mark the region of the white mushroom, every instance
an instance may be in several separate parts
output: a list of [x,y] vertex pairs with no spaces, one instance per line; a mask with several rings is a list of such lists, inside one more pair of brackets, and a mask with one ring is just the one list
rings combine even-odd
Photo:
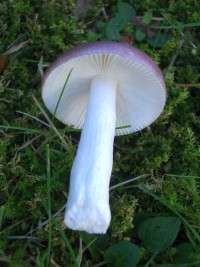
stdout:
[[112,42],[96,42],[79,46],[60,56],[51,66],[45,75],[42,87],[42,95],[44,102],[51,113],[54,113],[59,98],[68,75],[72,69],[72,71],[56,112],[56,116],[59,120],[68,125],[77,128],[83,128],[79,145],[73,166],[71,171],[69,196],[66,207],[65,218],[65,224],[70,228],[76,230],[82,230],[91,233],[105,233],[109,226],[111,218],[109,203],[109,186],[112,168],[113,158],[113,143],[115,135],[129,134],[144,128],[156,120],[161,113],[164,107],[166,99],[166,90],[163,77],[157,65],[144,53],[130,45]]

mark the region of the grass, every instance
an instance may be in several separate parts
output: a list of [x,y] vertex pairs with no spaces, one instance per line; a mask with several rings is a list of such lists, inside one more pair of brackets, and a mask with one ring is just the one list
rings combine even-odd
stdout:
[[[11,46],[22,47],[15,53],[11,54],[0,77],[0,236],[0,266],[16,267],[21,266],[115,266],[121,267],[148,266],[200,266],[200,184],[199,179],[200,167],[200,158],[199,135],[200,131],[199,52],[198,33],[200,24],[199,19],[199,4],[195,1],[173,1],[169,2],[151,1],[127,1],[125,5],[119,1],[106,3],[95,1],[82,19],[78,19],[74,12],[77,4],[73,1],[27,1],[19,0],[14,2],[5,0],[0,4],[1,54],[5,53]],[[42,72],[58,55],[79,44],[92,41],[116,38],[120,41],[125,41],[143,50],[157,62],[165,75],[168,92],[167,104],[161,117],[147,129],[124,137],[115,137],[114,162],[110,190],[110,203],[112,214],[112,222],[106,235],[90,235],[69,230],[63,225],[64,211],[69,185],[69,177],[80,136],[80,131],[66,127],[55,118],[59,100],[53,116],[49,114],[42,102],[40,90]],[[180,228],[168,230],[163,226],[169,220],[180,222]],[[148,244],[154,249],[163,247],[164,237],[168,237],[165,249],[152,252]],[[145,232],[147,221],[150,226],[146,240],[140,234]],[[120,27],[112,29],[114,20],[118,21],[120,17]],[[120,16],[124,11],[128,14],[126,19]],[[159,222],[160,232],[153,227]],[[31,39],[25,47],[19,45]],[[66,85],[71,75],[66,76]],[[152,230],[156,240],[151,238]]]
[[48,143],[46,147],[46,151],[47,169],[47,210],[49,223],[48,224],[49,229],[48,232],[48,239],[47,256],[47,263],[51,262],[50,261],[51,250],[52,234],[52,223],[51,206],[51,176],[50,167],[50,150],[49,145]]

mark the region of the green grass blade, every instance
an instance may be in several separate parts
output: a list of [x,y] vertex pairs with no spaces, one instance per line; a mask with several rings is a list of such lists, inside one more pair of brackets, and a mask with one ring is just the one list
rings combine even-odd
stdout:
[[130,125],[124,125],[126,126],[121,126],[114,128],[117,130],[126,128],[130,128],[132,126]]
[[194,176],[180,175],[166,174],[166,176],[171,177],[185,178],[192,179],[200,179],[200,177],[198,176]]
[[[161,267],[166,267],[164,266],[171,267],[198,267],[200,263],[200,261],[196,261],[196,262],[189,263],[177,264],[166,264],[162,265],[164,264],[159,265]],[[146,266],[147,265],[143,266],[146,267]],[[157,265],[155,265],[157,266],[159,266]]]
[[47,257],[47,267],[50,261],[51,248],[52,236],[52,223],[51,206],[51,181],[50,164],[50,149],[48,144],[47,144],[46,148],[46,152],[47,170],[47,208],[49,223],[48,240]]
[[3,215],[4,211],[3,208],[0,208],[0,231],[1,229],[3,219]]
[[148,267],[152,265],[152,261],[154,260],[157,255],[157,252],[153,254],[148,261],[143,267]]
[[165,26],[150,26],[150,28],[155,29],[178,29],[192,27],[198,27],[200,26],[200,22],[196,22],[196,23],[180,24],[179,25]]
[[71,75],[73,69],[71,69],[67,77],[63,87],[61,93],[57,102],[56,107],[53,114],[52,123],[54,122],[54,119],[59,105],[65,89]]
[[60,234],[64,241],[70,253],[74,263],[74,267],[79,267],[75,253],[67,237],[64,232],[54,218],[52,218],[52,221],[60,233]]
[[43,131],[35,129],[29,128],[25,128],[17,126],[10,126],[4,125],[0,125],[0,129],[11,130],[16,130],[25,132],[30,133],[46,134],[48,133],[47,131]]
[[[159,39],[159,37],[161,33],[162,29],[160,27],[156,38],[156,39],[155,43],[153,47],[153,50],[155,50],[157,44]],[[161,27],[163,27],[166,21],[164,20],[162,23]]]
[[[76,255],[67,237],[62,229],[57,222],[53,216],[51,216],[51,226],[53,223],[58,230],[66,245],[69,251],[71,256],[74,263],[74,267],[79,267],[79,265],[77,261]],[[42,201],[42,203],[48,215],[48,205],[46,205],[45,201]]]
[[90,248],[91,245],[96,241],[98,237],[96,237],[88,243],[85,248],[84,248],[82,253],[83,253],[89,248]]
[[37,247],[38,260],[40,264],[40,267],[45,267],[44,263],[46,255],[46,253],[43,254],[45,255],[41,255],[40,251]]

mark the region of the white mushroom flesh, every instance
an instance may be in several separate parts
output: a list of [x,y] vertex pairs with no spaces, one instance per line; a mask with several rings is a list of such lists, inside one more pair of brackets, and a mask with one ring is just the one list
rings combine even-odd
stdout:
[[[109,225],[111,217],[109,205],[109,185],[112,167],[113,157],[113,147],[114,135],[120,135],[129,134],[141,130],[149,125],[158,118],[164,107],[166,99],[166,89],[164,80],[159,69],[153,61],[146,55],[137,49],[125,44],[112,42],[93,42],[95,43],[85,44],[71,50],[58,58],[51,66],[45,75],[42,87],[42,95],[44,102],[52,114],[65,124],[75,128],[82,129],[82,134],[74,164],[71,172],[69,196],[66,209],[65,218],[65,224],[70,228],[76,230],[82,230],[92,233],[105,233]],[[70,77],[60,99],[61,93],[66,80],[66,75],[70,73]],[[57,107],[58,100],[60,101]]]
[[65,219],[65,224],[70,228],[76,230],[83,230],[89,233],[105,233],[110,223],[111,215],[109,205],[109,184],[111,175],[113,160],[113,143],[115,134],[116,118],[116,98],[117,82],[101,74],[94,77],[91,81],[91,85],[89,101],[85,120],[80,141],[74,163],[71,171],[69,196],[66,208]]

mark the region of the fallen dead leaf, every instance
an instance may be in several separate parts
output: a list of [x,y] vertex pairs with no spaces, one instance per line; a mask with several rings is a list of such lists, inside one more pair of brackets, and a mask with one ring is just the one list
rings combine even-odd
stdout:
[[0,74],[2,73],[8,60],[11,55],[17,52],[25,46],[31,42],[30,38],[29,40],[26,41],[19,44],[13,46],[4,53],[1,55],[0,56]]
[[133,36],[128,35],[124,35],[123,37],[122,35],[122,39],[121,42],[123,43],[127,43],[131,45],[133,42],[133,38],[134,40]]

